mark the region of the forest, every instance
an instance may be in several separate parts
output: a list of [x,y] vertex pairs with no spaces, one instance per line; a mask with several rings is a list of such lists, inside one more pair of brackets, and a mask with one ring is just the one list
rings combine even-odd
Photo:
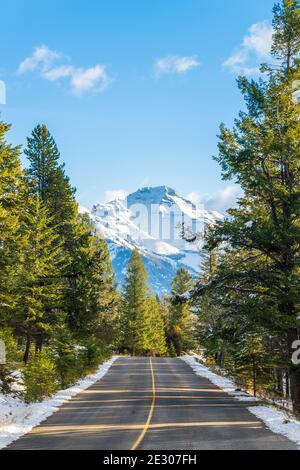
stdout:
[[23,151],[28,160],[24,169],[21,164],[22,149],[9,144],[6,135],[11,126],[0,121],[0,338],[6,345],[7,363],[0,366],[0,388],[3,393],[10,393],[16,370],[22,370],[24,385],[24,399],[29,402],[41,400],[58,390],[69,386],[93,370],[113,353],[150,356],[179,356],[188,351],[201,353],[206,363],[217,370],[235,377],[240,386],[256,395],[291,400],[294,413],[300,417],[300,364],[292,360],[300,329],[300,123],[299,115],[300,61],[300,9],[298,0],[285,0],[274,8],[273,64],[261,64],[261,77],[257,80],[240,77],[237,82],[246,106],[239,114],[232,129],[221,123],[218,139],[219,154],[215,157],[220,166],[224,180],[232,180],[242,188],[242,195],[223,220],[206,228],[203,264],[198,278],[194,278],[184,269],[179,270],[170,287],[170,294],[159,298],[152,293],[140,253],[135,249],[129,262],[124,287],[117,287],[106,242],[97,235],[87,215],[79,214],[75,191],[66,173],[56,143],[46,125],[36,125]]

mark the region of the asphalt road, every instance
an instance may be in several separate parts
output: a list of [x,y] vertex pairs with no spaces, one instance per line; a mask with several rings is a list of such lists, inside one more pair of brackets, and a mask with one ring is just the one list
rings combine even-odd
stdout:
[[163,450],[222,450],[226,449],[245,450],[277,449],[282,450],[296,449],[295,445],[282,436],[273,434],[265,425],[246,409],[249,404],[240,402],[229,396],[209,381],[196,375],[189,366],[179,359],[163,358],[137,358],[121,357],[113,364],[108,372],[101,380],[66,403],[59,410],[31,432],[11,445],[8,449],[38,449],[61,450],[77,449],[84,450],[127,450],[132,449]]

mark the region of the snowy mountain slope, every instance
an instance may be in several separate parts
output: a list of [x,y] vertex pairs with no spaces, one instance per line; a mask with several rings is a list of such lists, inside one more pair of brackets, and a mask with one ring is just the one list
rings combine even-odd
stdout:
[[172,189],[165,186],[143,188],[129,195],[125,200],[117,199],[110,202],[96,205],[90,211],[80,206],[80,211],[89,213],[98,234],[106,239],[110,250],[112,262],[116,273],[117,281],[122,285],[128,262],[133,249],[137,248],[142,255],[149,277],[149,281],[154,291],[159,294],[168,292],[170,284],[178,269],[184,267],[188,269],[192,275],[197,276],[201,262],[201,239],[194,243],[188,243],[182,240],[182,223],[189,232],[196,233],[201,233],[206,225],[214,223],[217,219],[222,219],[222,215],[216,212],[206,211],[200,207],[196,207],[189,201],[181,197]]

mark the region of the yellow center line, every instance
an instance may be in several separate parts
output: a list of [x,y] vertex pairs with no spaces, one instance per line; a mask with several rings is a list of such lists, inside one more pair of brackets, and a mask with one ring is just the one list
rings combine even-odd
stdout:
[[155,382],[155,378],[153,366],[152,362],[152,358],[150,356],[150,365],[152,381],[152,401],[148,416],[147,422],[146,422],[144,427],[140,435],[136,441],[133,445],[130,450],[136,450],[142,441],[150,425],[152,418],[155,406],[156,393]]

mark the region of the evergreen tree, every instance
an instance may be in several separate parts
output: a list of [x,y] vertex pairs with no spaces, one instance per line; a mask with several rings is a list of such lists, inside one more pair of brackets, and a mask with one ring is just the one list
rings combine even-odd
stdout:
[[133,252],[128,264],[128,268],[124,285],[124,303],[123,308],[122,331],[123,341],[124,347],[128,349],[132,355],[133,355],[144,350],[145,332],[145,320],[147,312],[147,292],[148,288],[147,283],[147,274],[141,256],[136,248]]
[[5,142],[5,134],[9,131],[10,126],[0,121],[0,327],[5,320],[8,321],[7,316],[12,314],[14,303],[13,287],[15,283],[15,272],[19,262],[20,241],[20,223],[19,218],[21,210],[21,196],[23,189],[23,175],[19,159],[20,151],[19,147],[14,148]]
[[94,234],[94,229],[88,216],[83,215],[78,218],[70,248],[72,253],[72,259],[68,274],[68,282],[65,294],[65,302],[68,315],[68,323],[75,336],[82,339],[88,339],[92,336],[95,337],[104,344],[108,345],[113,341],[116,317],[117,301],[115,279],[110,260],[109,252],[105,241]]
[[53,138],[45,125],[37,125],[32,132],[31,137],[27,138],[27,147],[24,152],[30,162],[30,166],[27,171],[27,175],[34,183],[36,193],[37,193],[43,203],[47,203],[52,198],[53,188],[55,181],[53,177],[59,168],[62,169],[63,167],[58,165],[60,154]]
[[192,348],[193,344],[193,339],[194,317],[191,310],[191,303],[182,297],[193,288],[194,282],[191,276],[187,270],[181,267],[178,271],[171,285],[171,297],[170,320],[170,327],[169,336],[170,340],[173,345],[178,356],[180,356],[183,351]]
[[250,305],[254,306],[254,312],[262,327],[269,328],[271,321],[286,340],[285,351],[289,358],[288,364],[291,382],[291,394],[295,413],[300,414],[300,367],[291,363],[293,342],[299,337],[300,280],[299,276],[300,232],[300,177],[299,166],[300,144],[299,140],[300,130],[299,106],[294,97],[294,88],[300,77],[299,55],[300,49],[300,8],[298,0],[284,0],[281,5],[276,5],[274,12],[274,37],[272,53],[277,62],[275,67],[263,66],[262,71],[268,72],[268,77],[257,82],[240,77],[238,83],[247,104],[247,111],[241,113],[232,131],[221,125],[218,162],[222,165],[224,179],[235,178],[244,191],[244,196],[240,199],[238,207],[229,211],[230,217],[213,229],[209,245],[213,247],[220,243],[226,244],[228,254],[220,272],[216,277],[214,287],[223,290],[225,296],[233,297],[237,305],[241,306],[249,317],[253,315]]
[[264,338],[265,332],[261,330],[259,331],[251,331],[251,328],[250,331],[246,331],[241,335],[237,344],[237,351],[235,355],[235,372],[240,376],[245,377],[246,381],[248,380],[251,384],[253,395],[256,397],[259,386],[265,384],[268,380],[267,374],[271,364],[269,353],[264,342]]
[[160,312],[157,300],[154,295],[150,295],[147,302],[147,309],[145,317],[145,322],[143,328],[144,335],[143,340],[142,349],[150,355],[153,356],[157,355],[162,356],[167,353],[166,338],[165,339],[164,322],[162,316]]
[[77,204],[74,197],[75,191],[70,185],[69,178],[65,175],[64,164],[59,163],[60,154],[54,139],[45,125],[37,125],[33,131],[31,136],[27,140],[27,147],[24,152],[28,159],[30,164],[26,173],[34,194],[38,194],[41,200],[47,207],[52,217],[53,224],[61,237],[63,237],[66,245],[73,235],[73,226],[76,222],[77,212]]
[[15,327],[18,333],[26,338],[26,344],[24,356],[24,363],[28,362],[31,344],[33,340],[41,347],[43,338],[51,331],[52,326],[59,322],[60,305],[62,288],[63,287],[61,274],[65,263],[62,246],[54,229],[47,209],[38,196],[27,198],[26,211],[22,216],[23,222],[22,226],[24,241],[24,248],[22,252],[21,265],[19,270],[17,290],[17,312],[15,320]]

